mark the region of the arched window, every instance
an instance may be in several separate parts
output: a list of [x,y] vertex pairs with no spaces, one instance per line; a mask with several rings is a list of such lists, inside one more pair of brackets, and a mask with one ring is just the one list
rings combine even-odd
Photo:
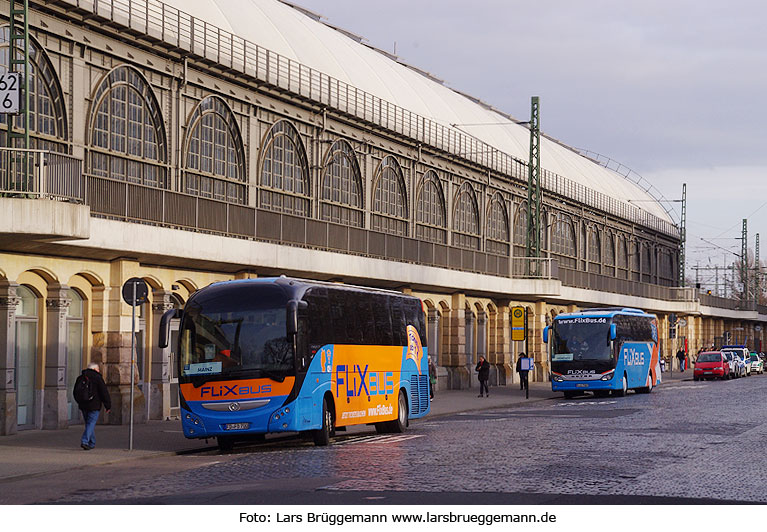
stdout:
[[434,171],[430,170],[423,175],[418,195],[416,214],[416,235],[417,239],[443,244],[447,242],[445,202],[441,184],[437,175]]
[[455,203],[453,221],[453,245],[457,247],[480,250],[480,226],[478,208],[475,194],[470,184],[467,182],[462,184],[455,199]]
[[15,371],[17,421],[18,427],[30,427],[35,425],[35,387],[38,350],[38,331],[39,297],[32,289],[21,284],[16,290],[19,301],[16,311],[15,320],[15,361],[16,373]]
[[371,228],[374,230],[402,236],[408,236],[408,214],[406,190],[402,170],[396,159],[392,156],[386,156],[380,164],[374,180],[373,203],[373,212],[371,218]]
[[622,279],[629,279],[629,260],[628,249],[626,239],[623,235],[620,235],[617,240],[617,259],[618,277]]
[[259,206],[264,209],[307,217],[310,212],[310,201],[309,170],[305,148],[298,132],[288,121],[280,120],[271,127],[264,140],[262,154],[260,179]]
[[652,258],[652,250],[650,245],[645,242],[642,246],[642,261],[641,265],[642,281],[648,283],[652,282],[653,263]]
[[486,251],[498,255],[509,256],[509,247],[510,233],[507,213],[503,197],[499,194],[495,194],[490,204],[487,217],[486,244]]
[[660,250],[658,257],[659,258],[658,271],[660,284],[667,286],[674,286],[676,280],[675,277],[675,273],[673,253],[667,247]]
[[364,213],[363,192],[361,174],[356,155],[349,143],[343,140],[339,140],[332,145],[325,159],[321,188],[320,219],[354,227],[364,227]]
[[637,240],[632,240],[629,245],[631,250],[630,253],[630,261],[631,279],[634,281],[640,281],[640,269],[641,261],[640,244]]
[[558,255],[560,265],[567,268],[577,269],[577,251],[575,239],[575,228],[569,216],[560,213],[556,215],[552,228],[551,247],[552,253]]
[[588,270],[593,273],[601,273],[601,265],[602,261],[601,254],[601,243],[598,228],[593,225],[587,229],[588,247],[588,261],[589,265]]
[[89,131],[90,135],[89,172],[97,176],[162,188],[169,188],[166,165],[167,157],[167,141],[159,105],[150,85],[138,71],[128,66],[120,66],[108,73],[99,85],[94,95]]
[[615,276],[616,257],[615,242],[614,236],[611,232],[607,232],[605,237],[603,257],[604,257],[605,273],[609,275]]
[[[49,58],[34,37],[30,36],[28,49],[29,65],[29,113],[30,147],[36,149],[63,152],[68,152],[67,141],[69,137],[63,94],[57,75]],[[7,72],[9,63],[9,26],[0,27],[0,73]],[[7,146],[7,114],[0,114],[0,145]],[[13,129],[20,133],[24,130],[23,115],[16,115],[13,119]]]
[[526,251],[528,214],[527,203],[523,201],[516,206],[513,229],[514,255],[517,256],[522,257],[526,256]]
[[220,97],[210,96],[202,100],[191,115],[187,128],[186,152],[183,191],[189,194],[240,204],[247,203],[244,147],[234,114]]

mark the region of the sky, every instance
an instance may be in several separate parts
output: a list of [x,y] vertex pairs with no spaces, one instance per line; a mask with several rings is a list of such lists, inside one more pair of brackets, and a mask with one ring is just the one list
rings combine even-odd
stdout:
[[[707,2],[680,0],[577,0],[290,0],[324,17],[325,21],[364,37],[369,44],[395,54],[403,61],[443,79],[446,85],[478,98],[519,119],[529,120],[531,96],[540,96],[540,130],[572,146],[610,158],[659,191],[679,221],[683,183],[687,184],[687,250],[688,278],[696,279],[689,267],[712,268],[736,261],[741,250],[742,219],[747,219],[749,248],[754,248],[756,233],[760,233],[760,258],[767,258],[767,30],[767,2],[742,0]],[[701,282],[713,281],[714,271],[698,270]]]

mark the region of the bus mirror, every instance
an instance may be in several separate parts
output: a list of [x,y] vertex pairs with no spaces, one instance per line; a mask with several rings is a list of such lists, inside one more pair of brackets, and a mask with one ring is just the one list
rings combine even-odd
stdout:
[[544,343],[548,343],[549,331],[549,326],[546,326],[543,331],[543,341]]
[[610,340],[615,340],[617,337],[617,327],[615,323],[614,323],[610,325]]
[[308,306],[307,302],[302,300],[289,300],[287,304],[286,329],[288,337],[297,334],[298,324],[298,310],[307,308]]
[[165,312],[161,318],[160,323],[158,346],[163,349],[168,347],[170,330],[169,324],[172,319],[181,318],[183,312],[179,309],[172,309]]

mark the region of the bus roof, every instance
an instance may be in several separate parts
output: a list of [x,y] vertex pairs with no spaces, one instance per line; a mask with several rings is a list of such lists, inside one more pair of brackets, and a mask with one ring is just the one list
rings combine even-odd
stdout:
[[618,307],[607,307],[603,308],[591,308],[569,313],[561,313],[553,319],[560,319],[578,317],[612,317],[619,314],[640,316],[655,317],[655,315],[647,313],[641,309]]
[[242,279],[213,282],[207,287],[217,287],[229,285],[274,284],[292,286],[300,286],[304,287],[317,286],[331,287],[337,289],[356,290],[360,290],[404,297],[417,297],[394,290],[377,288],[348,284],[291,277],[282,275],[275,277],[265,277],[250,279]]

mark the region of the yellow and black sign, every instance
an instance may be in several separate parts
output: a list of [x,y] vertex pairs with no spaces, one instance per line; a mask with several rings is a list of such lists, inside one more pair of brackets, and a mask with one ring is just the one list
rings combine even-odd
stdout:
[[517,307],[512,307],[511,312],[511,329],[512,341],[524,341],[526,338],[527,327],[526,329],[526,312],[524,307],[519,306]]

